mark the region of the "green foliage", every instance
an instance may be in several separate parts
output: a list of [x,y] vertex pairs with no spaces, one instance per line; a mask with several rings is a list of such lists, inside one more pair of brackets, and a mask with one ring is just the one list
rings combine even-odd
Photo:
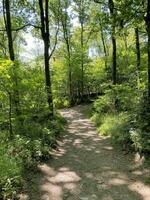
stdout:
[[99,97],[94,103],[94,108],[96,112],[97,113],[101,114],[102,113],[114,112],[115,110],[114,100],[111,96],[110,93],[108,93],[104,95]]
[[[24,170],[30,169],[34,169],[37,165],[37,163],[43,160],[47,160],[50,156],[50,152],[56,145],[56,141],[63,129],[65,121],[58,114],[54,119],[50,121],[45,119],[46,122],[42,123],[36,123],[32,121],[27,125],[26,123],[21,129],[20,128],[15,130],[18,132],[14,137],[13,140],[9,141],[3,138],[3,143],[0,144],[0,184],[1,198],[11,198],[16,197],[18,190],[23,184],[23,174]],[[21,134],[18,133],[19,129]]]
[[139,104],[138,104],[140,97],[136,94],[136,90],[133,89],[127,85],[117,85],[108,90],[106,90],[104,95],[99,97],[94,103],[93,107],[94,109],[94,114],[92,118],[98,127],[98,130],[100,134],[107,135],[111,136],[112,140],[116,142],[124,144],[132,143],[136,150],[137,149],[143,149],[142,144],[144,144],[144,140],[142,140],[141,134],[139,134],[136,128],[136,108],[137,108]]
[[[87,0],[62,1],[54,0],[49,1],[50,17],[49,21],[50,33],[50,45],[49,50],[54,53],[50,60],[50,74],[52,87],[52,96],[54,107],[54,114],[57,108],[68,107],[73,103],[79,103],[82,99],[82,94],[88,97],[92,94],[104,94],[95,101],[92,111],[94,120],[100,133],[106,135],[110,135],[115,142],[124,143],[131,143],[136,150],[150,152],[150,104],[147,98],[141,98],[141,94],[147,87],[147,36],[146,34],[144,16],[146,16],[146,4],[139,1],[114,1],[114,14],[109,13],[109,4],[102,0],[100,4]],[[5,31],[0,32],[0,108],[0,142],[0,198],[13,199],[16,195],[18,189],[22,184],[23,171],[27,168],[35,168],[38,162],[49,157],[49,151],[56,146],[56,142],[57,138],[63,130],[64,120],[58,115],[50,119],[47,101],[47,92],[45,86],[45,73],[43,65],[43,58],[38,50],[38,57],[31,60],[21,61],[25,54],[21,54],[23,43],[26,43],[26,37],[23,31],[28,31],[35,37],[39,39],[41,35],[38,28],[34,29],[33,27],[39,27],[40,23],[40,12],[38,2],[30,1],[16,1],[10,1],[10,15],[12,26],[12,30],[18,29],[17,34],[13,34],[13,44],[8,44],[13,46],[15,57],[14,63],[8,59],[9,51],[7,44],[9,40]],[[113,86],[112,83],[113,66],[112,59],[113,48],[112,39],[112,32],[117,43],[116,52],[116,71],[117,85]],[[135,28],[139,30],[140,66],[137,60],[137,55],[138,57],[135,33]],[[0,16],[0,21],[1,29],[7,29],[10,27],[6,27],[2,16]],[[34,26],[29,28],[25,26],[27,23]],[[20,112],[18,116],[16,109],[17,105]],[[26,44],[23,53],[26,53]],[[24,26],[21,32],[19,28]],[[3,10],[1,3],[0,10]]]
[[129,111],[133,109],[136,105],[138,101],[138,98],[136,94],[136,90],[132,89],[130,86],[126,85],[115,85],[117,86],[112,86],[112,88],[108,90],[105,91],[105,95],[99,97],[94,103],[94,108],[97,113],[110,113],[118,111]]
[[137,121],[136,126],[137,130],[138,130],[136,135],[138,139],[138,143],[137,147],[143,151],[150,152],[150,102],[148,96],[144,94],[142,98],[141,99],[140,103],[137,110]]
[[142,141],[140,133],[140,131],[136,129],[134,129],[132,130],[131,128],[130,133],[130,138],[133,143],[132,146],[134,147],[136,151],[142,151],[142,147],[141,143]]
[[149,126],[150,122],[150,105],[149,100],[145,94],[142,98],[140,90],[137,96],[136,91],[127,85],[118,85],[111,88],[113,89],[106,90],[105,95],[101,96],[95,101],[93,106],[94,110],[94,114],[92,118],[96,124],[98,128],[99,133],[104,135],[108,135],[116,142],[127,144],[127,143],[131,143],[135,150],[143,151],[148,153],[150,150],[150,136],[149,138],[150,128]]
[[99,128],[98,129],[99,133],[103,135],[110,135],[114,142],[117,142],[121,144],[125,143],[127,144],[130,140],[130,136],[129,132],[130,128],[130,116],[128,114],[124,113],[121,113],[117,114],[107,114],[103,116],[101,120],[101,124]]
[[16,196],[18,188],[19,188],[22,183],[22,169],[20,157],[16,159],[12,154],[10,154],[7,152],[8,146],[6,146],[6,144],[1,143],[0,146],[0,198],[3,198],[8,199],[8,198],[12,199]]
[[[35,169],[37,165],[40,161],[48,159],[50,156],[50,152],[56,145],[56,141],[59,136],[63,130],[64,125],[65,121],[57,114],[51,119],[49,119],[49,114],[47,106],[46,93],[44,87],[44,82],[43,71],[40,66],[32,62],[31,65],[24,66],[18,62],[13,62],[9,60],[1,59],[0,62],[0,105],[1,107],[0,124],[1,133],[0,138],[1,143],[0,144],[0,198],[9,199],[13,199],[16,197],[19,190],[23,184],[23,180],[24,172],[28,169]],[[21,112],[19,116],[16,116],[15,107],[14,94],[17,88],[19,94],[20,102],[20,108]],[[14,77],[17,77],[17,80],[19,80],[19,84],[16,86]],[[10,137],[10,121],[12,127],[11,140]]]

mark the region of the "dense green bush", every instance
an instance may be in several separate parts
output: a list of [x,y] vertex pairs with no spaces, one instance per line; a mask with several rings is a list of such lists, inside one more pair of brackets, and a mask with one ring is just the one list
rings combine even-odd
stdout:
[[5,199],[9,198],[12,199],[16,196],[18,188],[19,188],[22,183],[22,170],[21,159],[18,157],[17,159],[12,155],[7,152],[8,145],[7,147],[5,143],[5,145],[1,143],[0,146],[0,198],[5,198]]
[[128,143],[130,140],[129,129],[130,131],[130,116],[126,113],[121,113],[117,114],[107,114],[103,116],[101,120],[101,124],[98,129],[99,133],[103,135],[110,135],[114,142],[115,141],[121,143]]
[[46,119],[41,123],[30,120],[29,119],[21,125],[18,121],[15,128],[16,131],[14,135],[12,140],[8,140],[7,137],[1,137],[2,141],[0,144],[0,198],[8,199],[12,199],[16,197],[18,190],[23,184],[23,179],[25,170],[30,169],[35,169],[37,163],[50,157],[50,150],[55,147],[57,138],[63,130],[64,125],[65,121],[63,118],[58,115],[56,115],[54,119],[50,121],[50,120]]
[[127,85],[115,85],[117,86],[112,86],[112,88],[108,90],[105,91],[105,95],[99,97],[94,103],[94,108],[97,113],[110,113],[118,111],[129,111],[134,108],[137,104],[138,100],[138,96],[136,94],[136,90],[132,88]]
[[147,95],[144,94],[141,99],[140,103],[137,110],[137,115],[136,119],[137,121],[136,126],[137,130],[138,130],[136,135],[137,135],[139,141],[139,145],[138,146],[140,150],[140,147],[142,151],[150,152],[150,102],[147,96]]
[[111,92],[108,92],[104,95],[99,97],[94,103],[94,110],[97,111],[95,112],[100,114],[103,113],[110,113],[115,111],[114,100],[111,94],[109,93]]
[[99,133],[105,135],[110,135],[113,141],[126,144],[129,143],[138,151],[150,152],[150,135],[149,137],[150,131],[150,103],[146,95],[142,96],[140,90],[138,96],[135,91],[127,85],[117,85],[106,91],[105,95],[101,96],[95,101],[93,106],[94,112],[92,119],[96,124],[98,128]]
[[135,108],[137,107],[139,100],[139,96],[136,95],[136,90],[135,90],[127,85],[117,85],[115,86],[111,86],[113,87],[108,90],[108,88],[105,92],[105,95],[99,97],[94,103],[94,114],[92,118],[98,127],[98,131],[100,134],[107,135],[111,136],[112,140],[119,143],[125,143],[123,144],[132,143],[136,142],[133,139],[133,135],[131,136],[132,129],[135,128],[135,121],[136,123],[135,114]]

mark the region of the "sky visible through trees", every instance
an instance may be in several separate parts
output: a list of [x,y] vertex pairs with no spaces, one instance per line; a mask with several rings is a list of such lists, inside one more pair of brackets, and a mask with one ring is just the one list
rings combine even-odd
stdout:
[[88,114],[96,125],[98,134],[109,136],[114,143],[121,145],[126,152],[137,151],[144,155],[149,154],[150,150],[150,0],[66,0],[0,0],[0,133],[0,199],[11,199],[15,198],[19,191],[19,185],[23,185],[23,172],[30,168],[35,168],[40,161],[49,159],[49,151],[57,146],[57,139],[64,130],[66,121],[59,115],[59,109],[72,107],[81,104],[90,104],[91,108]]

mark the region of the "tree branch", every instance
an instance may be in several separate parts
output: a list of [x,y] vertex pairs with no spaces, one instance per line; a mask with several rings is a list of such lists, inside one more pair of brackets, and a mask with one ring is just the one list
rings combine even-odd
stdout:
[[[37,26],[29,23],[27,24],[26,24],[22,26],[15,29],[10,30],[13,31],[17,31],[15,32],[22,30],[27,27],[35,27],[33,28],[41,29],[41,26]],[[0,32],[5,32],[7,30],[5,29],[0,29]]]
[[21,27],[15,28],[17,29],[12,29],[12,31],[16,31],[16,32],[21,30],[25,28],[26,27],[33,27],[38,29],[42,29],[40,28],[42,27],[38,26],[28,23],[29,24],[26,24]]
[[51,58],[56,48],[57,43],[58,39],[59,28],[59,24],[58,23],[58,27],[56,31],[55,38],[55,42],[52,50],[49,56],[49,60]]

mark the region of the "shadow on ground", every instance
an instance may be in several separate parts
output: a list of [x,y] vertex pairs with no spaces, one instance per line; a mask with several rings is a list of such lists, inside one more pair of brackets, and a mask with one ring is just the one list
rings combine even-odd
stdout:
[[148,186],[150,175],[150,170],[142,166],[140,160],[136,161],[132,155],[124,155],[118,150],[114,149],[110,142],[110,139],[105,137],[99,137],[96,132],[96,130],[92,122],[83,115],[84,106],[78,106],[71,109],[66,109],[60,112],[68,121],[68,125],[67,132],[64,136],[62,142],[59,142],[59,149],[53,152],[53,158],[47,163],[39,166],[39,172],[36,174],[32,174],[29,187],[27,188],[28,193],[27,198],[23,197],[20,199],[43,200],[150,200],[150,187]]

